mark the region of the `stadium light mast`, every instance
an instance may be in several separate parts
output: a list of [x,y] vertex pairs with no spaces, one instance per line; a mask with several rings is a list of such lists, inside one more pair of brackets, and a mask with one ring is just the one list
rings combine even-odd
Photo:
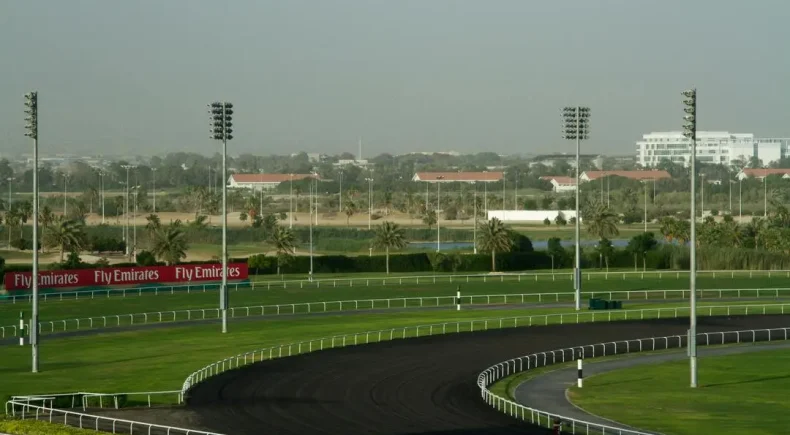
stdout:
[[38,343],[39,335],[38,326],[39,322],[38,289],[38,264],[39,260],[38,253],[39,197],[38,162],[38,129],[37,92],[33,91],[24,95],[25,101],[26,124],[25,128],[26,130],[25,136],[30,137],[33,142],[33,169],[32,173],[33,183],[33,210],[32,245],[33,249],[31,282],[32,292],[32,313],[30,323],[30,339],[32,354],[32,373],[39,373],[39,360]]
[[575,308],[577,311],[581,309],[581,289],[582,285],[581,274],[580,229],[580,141],[589,139],[589,131],[590,111],[590,107],[564,107],[562,111],[564,123],[563,138],[567,140],[574,140],[576,145],[576,157],[575,180],[576,185],[575,202],[575,251],[574,274]]
[[696,272],[697,268],[696,259],[696,134],[697,130],[696,107],[696,89],[691,89],[681,93],[684,97],[685,113],[684,136],[691,140],[690,186],[691,192],[690,214],[691,218],[690,227],[690,326],[688,334],[688,353],[690,360],[690,388],[696,388],[698,384],[698,377],[696,343],[696,328],[697,324],[696,313]]
[[222,258],[221,262],[222,266],[222,278],[220,290],[220,308],[222,315],[222,333],[227,333],[227,312],[229,304],[229,300],[227,281],[228,263],[227,240],[227,166],[226,162],[227,154],[227,142],[233,138],[232,122],[233,108],[233,104],[226,102],[214,102],[209,105],[209,112],[211,116],[211,125],[210,135],[211,139],[217,140],[222,142]]

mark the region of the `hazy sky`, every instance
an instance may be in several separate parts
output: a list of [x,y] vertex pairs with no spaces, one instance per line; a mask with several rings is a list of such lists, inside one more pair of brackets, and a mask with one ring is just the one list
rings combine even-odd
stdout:
[[23,92],[39,90],[41,152],[66,152],[159,154],[180,149],[208,153],[220,148],[208,138],[207,103],[220,98],[236,104],[235,139],[229,144],[230,153],[356,152],[357,137],[363,136],[366,153],[444,150],[520,153],[573,151],[573,145],[560,139],[562,105],[589,105],[592,109],[592,139],[583,146],[590,151],[633,154],[636,140],[645,132],[679,129],[682,123],[681,90],[698,86],[699,129],[752,132],[760,136],[790,136],[790,2],[784,0],[311,0],[128,0],[0,0],[0,153],[14,153],[29,149],[23,130]]

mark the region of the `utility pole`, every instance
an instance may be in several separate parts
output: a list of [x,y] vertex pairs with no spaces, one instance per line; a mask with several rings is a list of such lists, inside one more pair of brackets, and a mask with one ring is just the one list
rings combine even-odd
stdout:
[[131,262],[132,256],[132,252],[130,248],[129,237],[130,220],[129,217],[130,207],[129,201],[130,189],[129,170],[136,168],[136,165],[122,165],[121,167],[126,170],[125,200],[124,209],[125,218],[124,235],[124,240],[125,244],[126,254],[129,258],[130,263]]
[[64,219],[66,218],[67,214],[67,189],[68,177],[69,177],[68,173],[64,173],[63,177],[64,179],[64,194],[63,211],[63,215]]
[[155,174],[157,170],[157,168],[151,168],[152,174],[152,211],[155,215],[156,211],[156,185],[155,180],[156,182]]
[[339,210],[338,208],[339,213],[343,213],[342,204],[342,186],[343,172],[341,169],[339,172]]
[[437,204],[436,215],[437,223],[436,221],[437,229],[437,252],[440,252],[441,248],[440,241],[440,190],[441,182],[440,180],[444,179],[444,176],[437,176]]
[[233,104],[226,102],[214,102],[209,105],[212,122],[211,123],[211,139],[217,140],[222,142],[222,249],[222,278],[220,292],[220,308],[222,315],[222,333],[227,333],[228,329],[228,324],[227,314],[229,303],[229,298],[227,282],[228,268],[227,231],[227,142],[233,138],[232,122],[233,108]]
[[474,197],[473,208],[473,217],[474,221],[473,238],[473,253],[477,255],[477,241],[476,234],[478,221],[477,210],[477,193],[476,182],[472,182],[474,188],[474,192],[473,199]]
[[[8,202],[6,208],[6,220],[11,209],[12,195],[12,181],[15,179],[12,177],[8,177],[6,180],[8,184]],[[8,249],[12,248],[11,247],[11,232],[9,227],[8,230]]]
[[289,183],[289,228],[293,228],[293,212],[294,214],[293,207],[293,173],[292,173],[288,175],[290,180]]
[[698,376],[696,342],[696,328],[697,324],[696,313],[696,273],[697,269],[696,258],[696,135],[697,129],[696,106],[696,89],[692,89],[683,92],[685,109],[684,123],[684,136],[691,140],[691,160],[690,173],[691,195],[690,214],[691,218],[690,227],[690,328],[688,332],[688,353],[690,360],[690,386],[695,389],[698,384]]
[[574,277],[575,299],[575,307],[577,311],[581,309],[581,289],[582,285],[581,268],[580,233],[580,142],[589,138],[590,107],[563,107],[564,131],[563,138],[570,140],[575,140],[576,146],[576,157],[575,180],[576,185],[575,200],[575,254]]
[[369,208],[368,219],[368,229],[372,228],[371,224],[372,206],[372,184],[373,180],[372,176],[365,179],[368,183],[369,187],[369,199],[368,204]]
[[101,203],[102,217],[102,224],[105,224],[105,197],[104,182],[104,178],[105,172],[102,170],[99,171],[100,178],[100,182],[101,196],[100,194],[102,205]]
[[28,116],[25,119],[27,123],[25,127],[27,131],[24,135],[33,139],[33,214],[32,241],[33,251],[31,281],[32,293],[32,314],[30,322],[30,339],[32,354],[32,373],[39,373],[39,355],[38,348],[39,332],[38,328],[39,322],[39,313],[38,264],[39,260],[38,237],[39,215],[38,144],[37,92],[36,91],[25,94],[25,112]]

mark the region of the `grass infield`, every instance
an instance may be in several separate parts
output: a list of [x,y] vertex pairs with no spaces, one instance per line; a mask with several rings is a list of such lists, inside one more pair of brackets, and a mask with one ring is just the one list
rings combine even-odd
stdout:
[[[468,282],[446,282],[411,284],[393,284],[383,285],[371,277],[370,286],[348,285],[309,287],[294,284],[284,288],[230,290],[230,305],[234,307],[346,300],[413,297],[454,296],[459,285],[463,295],[542,293],[562,292],[568,294],[559,301],[571,302],[572,282],[568,279],[553,279],[549,276],[539,276],[537,281],[531,278],[517,281],[516,277],[489,277],[485,283],[480,279],[473,279]],[[198,291],[184,292],[137,295],[131,292],[126,296],[100,296],[59,300],[51,298],[40,303],[40,320],[44,321],[135,313],[208,308],[216,308],[220,298],[216,290]],[[660,279],[656,277],[642,279],[638,276],[611,276],[607,279],[601,275],[587,275],[591,278],[584,282],[583,292],[615,292],[610,296],[614,299],[626,300],[626,294],[616,292],[650,290],[680,290],[688,288],[688,277],[682,273],[678,279],[675,274],[667,273]],[[698,289],[777,288],[790,288],[790,279],[776,276],[769,278],[765,276],[751,278],[737,277],[698,277]],[[0,326],[16,325],[20,310],[29,318],[31,306],[26,302],[11,303],[7,301],[0,304]],[[716,298],[718,293],[702,291],[701,297]],[[757,291],[743,291],[741,297],[755,297]],[[680,294],[668,294],[669,298],[679,298]],[[627,302],[625,308],[633,308],[633,303]],[[655,294],[650,297],[663,298],[663,294]],[[409,306],[420,306],[416,300]],[[608,298],[610,294],[601,294]]]
[[700,359],[699,371],[700,387],[692,390],[688,385],[688,362],[685,360],[619,370],[587,378],[583,389],[573,388],[569,391],[569,398],[577,405],[592,413],[640,428],[675,435],[742,433],[759,435],[786,433],[790,427],[790,402],[787,398],[787,392],[790,388],[790,350],[784,349]]

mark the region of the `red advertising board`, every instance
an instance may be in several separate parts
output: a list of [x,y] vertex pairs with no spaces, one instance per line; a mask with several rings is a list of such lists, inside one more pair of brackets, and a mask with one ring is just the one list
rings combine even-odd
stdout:
[[[220,281],[222,276],[222,265],[215,263],[209,264],[194,264],[167,266],[111,268],[44,271],[39,272],[38,282],[40,288],[61,288],[103,286],[117,286],[164,283]],[[6,290],[29,290],[32,285],[32,272],[7,272],[4,281]],[[248,278],[248,267],[246,263],[228,264],[228,280],[243,280]]]

